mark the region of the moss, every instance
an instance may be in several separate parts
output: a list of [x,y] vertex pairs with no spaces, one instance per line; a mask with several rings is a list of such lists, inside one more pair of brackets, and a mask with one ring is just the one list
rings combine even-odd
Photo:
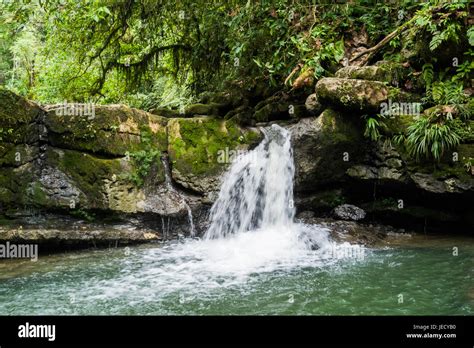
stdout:
[[4,204],[8,204],[12,202],[14,202],[15,198],[14,193],[12,190],[13,172],[13,170],[9,168],[7,169],[1,169],[0,167],[0,203]]
[[116,159],[102,159],[94,157],[88,154],[70,150],[65,150],[60,153],[49,149],[47,155],[49,164],[54,166],[61,170],[73,180],[75,185],[85,194],[90,205],[99,208],[106,208],[108,203],[104,201],[104,180],[112,180],[114,174],[117,176],[123,172],[120,164],[120,160]]
[[227,107],[226,106],[225,104],[212,103],[212,102],[208,104],[202,104],[200,103],[188,105],[185,109],[185,116],[190,117],[197,115],[208,115],[217,116],[221,114],[221,110]]
[[395,102],[404,102],[417,101],[419,98],[415,95],[400,91],[398,88],[387,86],[383,83],[378,81],[370,81],[354,79],[336,78],[323,78],[317,83],[316,90],[318,98],[322,103],[345,109],[361,112],[380,112],[380,104],[390,99]]
[[397,81],[397,83],[402,75],[403,69],[401,65],[402,64],[386,62],[385,63],[377,66],[371,66],[359,67],[351,66],[343,68],[336,72],[336,77],[343,78],[355,79],[359,79],[373,81],[377,81],[390,83]]
[[141,136],[145,130],[150,134],[150,143],[162,152],[167,149],[166,123],[168,119],[139,110],[120,105],[111,105],[109,106],[96,106],[95,115],[92,119],[88,116],[71,116],[57,115],[55,111],[47,113],[46,124],[50,131],[49,137],[52,144],[57,147],[90,152],[104,155],[123,156],[128,152],[143,150],[145,146],[142,141]]
[[169,109],[165,108],[154,108],[156,109],[151,109],[149,112],[152,114],[168,118],[172,118],[178,117],[182,116],[180,115],[178,110]]
[[342,191],[338,189],[323,191],[311,197],[311,208],[314,210],[329,210],[334,208],[346,202],[346,198],[342,195]]
[[42,185],[38,182],[34,182],[29,185],[30,189],[29,190],[28,199],[29,203],[31,203],[37,206],[48,206],[49,204],[49,198],[45,192],[44,191]]
[[317,122],[321,122],[323,131],[322,134],[323,138],[329,141],[337,143],[342,143],[346,142],[350,143],[360,140],[360,133],[354,125],[346,120],[344,118],[341,114],[336,111],[332,109],[325,109],[317,119]]
[[0,140],[4,142],[15,143],[32,143],[37,139],[38,131],[36,124],[34,123],[41,111],[41,109],[35,104],[18,95],[3,88],[0,88]]
[[227,148],[230,150],[237,148],[242,148],[255,143],[260,139],[260,135],[256,132],[243,130],[234,122],[230,120],[226,121],[208,117],[201,117],[190,119],[175,119],[171,120],[168,126],[169,138],[169,154],[174,168],[182,173],[188,173],[199,176],[202,175],[212,175],[222,170],[222,164],[217,161],[219,151],[223,151]]
[[382,131],[384,135],[388,136],[392,136],[398,134],[405,133],[408,128],[413,122],[416,116],[414,115],[398,115],[395,117],[390,117],[384,118],[382,124],[383,126]]
[[9,143],[4,143],[0,145],[0,166],[19,166],[24,164],[27,162],[33,161],[38,152],[38,147],[26,145],[27,144],[19,144],[17,145]]

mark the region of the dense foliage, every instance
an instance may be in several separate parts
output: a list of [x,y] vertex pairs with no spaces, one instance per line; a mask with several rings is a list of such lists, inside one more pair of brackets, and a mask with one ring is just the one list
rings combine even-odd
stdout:
[[[281,85],[294,68],[300,66],[319,77],[338,64],[344,56],[344,41],[350,39],[350,30],[364,26],[372,40],[380,39],[417,7],[406,1],[398,4],[372,6],[370,1],[360,1],[346,5],[287,0],[254,2],[250,1],[216,2],[199,1],[119,0],[70,1],[56,0],[26,0],[14,1],[2,0],[0,34],[4,43],[0,52],[2,59],[2,83],[29,97],[46,102],[60,101],[64,99],[81,101],[92,98],[107,102],[145,98],[150,95],[162,97],[177,83],[195,93],[230,82],[247,87],[259,79],[274,85]],[[186,98],[182,90],[178,96]]]
[[[378,52],[365,56],[369,63],[384,59],[404,63],[406,50],[415,52],[414,72],[424,86],[423,103],[425,108],[435,105],[454,105],[464,125],[449,126],[451,120],[428,118],[415,122],[406,133],[398,136],[415,157],[432,156],[437,160],[444,149],[455,145],[463,136],[455,131],[469,133],[470,108],[465,90],[472,80],[474,31],[468,24],[469,10],[467,1],[401,1],[379,2],[367,0],[340,2],[291,0],[227,1],[182,0],[178,2],[159,0],[0,0],[0,84],[41,103],[56,103],[64,100],[81,102],[91,100],[97,103],[123,103],[149,110],[158,106],[176,108],[190,102],[202,92],[241,89],[258,95],[262,88],[294,90],[305,84],[311,86],[322,76],[331,76],[338,68],[348,64],[354,48],[371,47],[398,28],[403,28]],[[368,116],[366,135],[373,140],[379,139],[383,120],[379,115]],[[440,53],[447,47],[456,47],[446,63]]]

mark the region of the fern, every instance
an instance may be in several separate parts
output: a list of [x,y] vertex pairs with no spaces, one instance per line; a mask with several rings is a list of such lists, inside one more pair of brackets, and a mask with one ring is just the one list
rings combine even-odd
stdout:
[[431,95],[434,102],[438,104],[448,105],[449,104],[454,104],[458,105],[464,103],[466,100],[466,96],[463,91],[463,87],[462,83],[458,81],[454,79],[450,81],[441,81],[433,83],[431,90]]
[[422,68],[422,76],[427,86],[430,86],[432,84],[434,77],[434,75],[433,64],[426,63],[428,64],[424,64]]
[[470,45],[473,46],[474,46],[474,27],[470,27],[467,32],[468,40]]
[[433,36],[430,42],[429,47],[431,51],[433,51],[444,41],[443,32],[442,32],[437,31],[433,33]]
[[449,119],[444,122],[432,122],[432,118],[426,117],[420,119],[410,126],[408,128],[408,135],[405,142],[408,153],[417,160],[424,158],[433,158],[438,162],[446,151],[459,145],[461,139],[455,130]]
[[381,136],[379,129],[381,127],[382,123],[381,121],[380,123],[378,118],[383,118],[380,116],[376,116],[378,117],[370,117],[366,118],[366,125],[365,129],[364,136],[374,141],[380,140]]

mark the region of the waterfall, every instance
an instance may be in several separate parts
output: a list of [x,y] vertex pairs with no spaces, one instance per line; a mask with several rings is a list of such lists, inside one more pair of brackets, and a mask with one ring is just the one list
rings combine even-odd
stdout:
[[[255,272],[268,272],[299,267],[314,266],[325,262],[322,258],[330,246],[328,230],[316,225],[308,225],[294,222],[295,212],[293,200],[293,182],[295,171],[290,132],[276,124],[262,129],[264,138],[256,148],[243,154],[232,163],[224,177],[218,197],[210,211],[210,226],[202,239],[189,239],[182,243],[174,243],[166,246],[157,252],[159,257],[173,260],[170,264],[171,269],[166,271],[176,277],[177,273],[187,282],[199,279],[198,284],[206,283],[211,287],[220,286],[215,277],[228,277],[229,284],[240,281]],[[169,179],[170,189],[173,189]]]
[[232,165],[224,178],[218,198],[211,209],[210,216],[210,226],[204,237],[206,239],[217,239],[258,229],[289,228],[293,225],[295,211],[293,200],[293,190],[294,164],[289,131],[275,124],[270,127],[263,129],[264,139],[255,149],[238,158]]

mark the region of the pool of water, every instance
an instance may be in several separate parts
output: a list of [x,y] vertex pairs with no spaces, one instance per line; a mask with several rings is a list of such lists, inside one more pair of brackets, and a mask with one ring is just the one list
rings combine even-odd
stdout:
[[[36,263],[26,260],[9,260],[0,262],[0,315],[47,314],[70,315],[331,315],[402,315],[406,314],[423,315],[472,315],[474,311],[474,239],[459,239],[438,237],[426,239],[422,237],[403,244],[363,250],[363,255],[342,255],[329,257],[320,250],[300,250],[286,247],[286,238],[269,240],[264,231],[225,240],[192,240],[114,249],[81,251],[40,257]],[[453,255],[453,248],[457,248],[457,256]]]

